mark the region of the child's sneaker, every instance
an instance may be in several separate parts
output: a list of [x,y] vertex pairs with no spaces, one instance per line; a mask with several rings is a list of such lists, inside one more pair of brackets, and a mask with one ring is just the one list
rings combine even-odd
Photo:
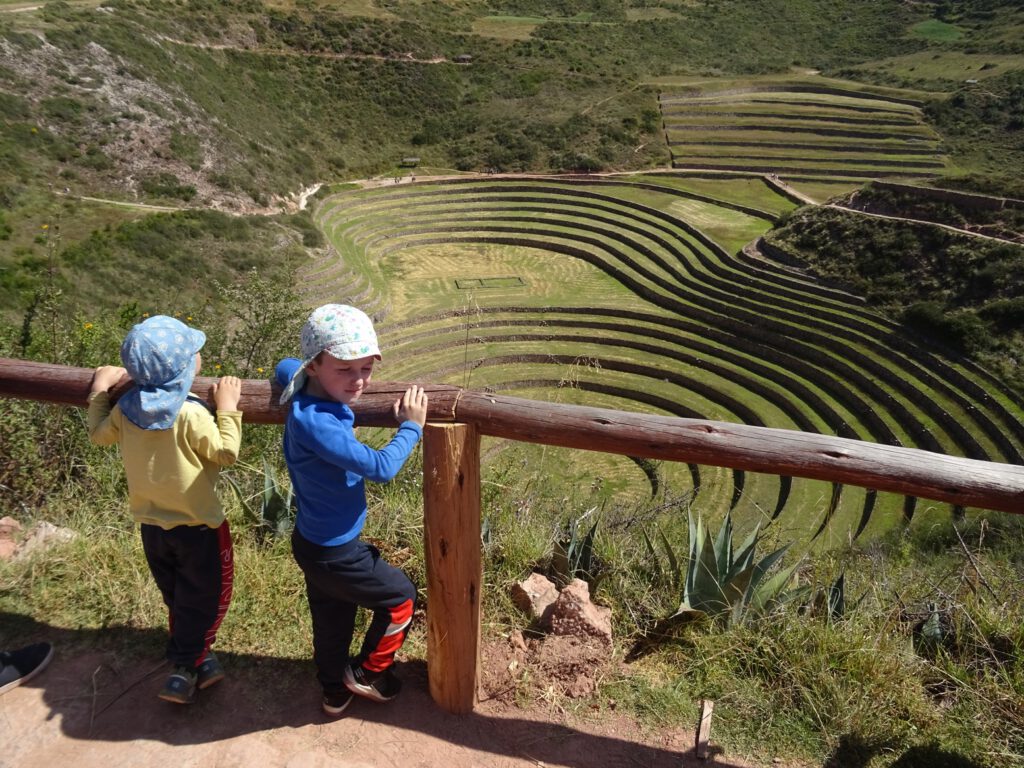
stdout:
[[196,670],[180,665],[174,668],[158,695],[160,699],[174,703],[187,704],[193,703],[195,695],[197,676]]
[[0,652],[0,694],[1,694],[28,681],[45,668],[51,660],[53,655],[53,646],[48,642],[39,642],[14,651],[6,652]]
[[322,708],[325,714],[331,717],[339,717],[346,709],[352,701],[354,697],[352,692],[347,690],[339,693],[324,693],[322,704]]
[[219,682],[224,679],[226,673],[212,650],[207,652],[206,656],[202,663],[196,668],[198,689],[205,689]]
[[386,702],[396,697],[400,691],[401,684],[390,667],[382,672],[371,672],[359,665],[351,665],[346,668],[344,675],[344,683],[350,692],[380,702]]

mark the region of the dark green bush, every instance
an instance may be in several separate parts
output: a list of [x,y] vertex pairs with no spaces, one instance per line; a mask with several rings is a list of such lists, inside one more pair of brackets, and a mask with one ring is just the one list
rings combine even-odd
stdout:
[[943,342],[947,345],[965,354],[975,354],[988,346],[990,334],[987,324],[972,311],[949,312],[937,302],[919,302],[907,308],[902,318],[907,324],[925,334]]
[[175,174],[168,172],[160,172],[142,179],[140,186],[143,192],[148,195],[172,198],[188,201],[194,198],[196,194],[196,189],[193,185],[182,184]]

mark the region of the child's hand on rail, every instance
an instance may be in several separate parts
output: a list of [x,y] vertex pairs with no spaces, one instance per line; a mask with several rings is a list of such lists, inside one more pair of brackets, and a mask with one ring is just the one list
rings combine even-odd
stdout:
[[217,410],[222,411],[234,411],[238,409],[238,405],[241,393],[241,380],[233,376],[224,376],[213,384],[213,397]]
[[101,366],[96,369],[90,387],[90,394],[108,391],[114,386],[123,378],[128,376],[126,369],[118,366]]
[[398,422],[412,421],[421,427],[425,424],[427,412],[428,398],[422,387],[414,385],[408,389],[400,399],[396,401],[393,407],[395,416]]

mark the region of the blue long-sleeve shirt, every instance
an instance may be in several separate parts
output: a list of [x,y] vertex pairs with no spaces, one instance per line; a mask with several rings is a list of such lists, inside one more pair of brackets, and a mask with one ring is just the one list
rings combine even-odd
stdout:
[[[336,546],[357,538],[364,526],[367,508],[363,478],[385,483],[396,475],[422,435],[422,428],[412,420],[403,422],[390,442],[382,449],[376,450],[358,441],[353,430],[355,415],[346,404],[311,396],[304,388],[289,401],[283,445],[285,458],[298,505],[296,526],[300,534],[310,542],[324,546]],[[277,365],[274,377],[285,387],[301,363],[295,358],[286,358]]]

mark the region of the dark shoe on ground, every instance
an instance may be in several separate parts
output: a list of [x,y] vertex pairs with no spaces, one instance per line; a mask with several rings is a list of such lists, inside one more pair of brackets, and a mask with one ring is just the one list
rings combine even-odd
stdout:
[[378,702],[384,702],[389,701],[397,696],[401,689],[401,683],[394,674],[390,667],[382,672],[370,672],[360,665],[351,665],[345,669],[344,680],[347,689],[353,693]]
[[189,704],[194,702],[197,678],[196,671],[185,666],[176,666],[158,695],[160,699],[179,704]]
[[338,693],[324,693],[322,706],[324,713],[331,717],[340,717],[352,701],[354,697],[350,691],[346,690]]
[[203,662],[196,668],[197,676],[197,686],[200,690],[208,688],[224,679],[226,673],[212,650],[207,652],[207,654]]
[[39,642],[11,652],[0,652],[0,695],[5,692],[26,682],[43,670],[48,665],[52,658],[54,650],[52,644],[48,642]]

